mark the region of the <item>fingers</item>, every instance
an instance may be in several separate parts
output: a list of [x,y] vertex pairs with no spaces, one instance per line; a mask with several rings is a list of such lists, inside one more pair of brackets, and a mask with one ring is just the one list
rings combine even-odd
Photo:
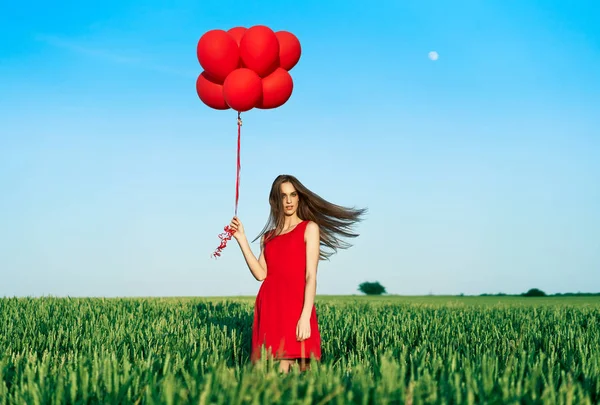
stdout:
[[236,216],[234,216],[229,226],[233,229],[237,231],[240,228],[241,224],[241,223],[238,217]]
[[302,341],[307,339],[310,338],[311,333],[310,328],[300,329],[297,326],[296,331],[296,337],[298,341]]

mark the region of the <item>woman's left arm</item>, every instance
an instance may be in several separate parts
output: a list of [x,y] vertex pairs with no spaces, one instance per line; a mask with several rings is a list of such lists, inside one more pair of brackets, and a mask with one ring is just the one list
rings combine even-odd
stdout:
[[[320,232],[319,227],[316,223],[311,221],[307,225],[305,233],[306,247],[306,280],[304,302],[299,324],[309,324],[311,314],[315,299],[316,291],[316,277],[320,251]],[[300,340],[307,339],[310,335],[310,329],[300,327],[298,332]]]

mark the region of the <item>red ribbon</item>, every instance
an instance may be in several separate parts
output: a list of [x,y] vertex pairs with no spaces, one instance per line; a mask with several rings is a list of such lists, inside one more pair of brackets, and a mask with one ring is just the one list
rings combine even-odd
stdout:
[[[235,203],[235,207],[234,211],[236,217],[237,215],[239,196],[240,173],[241,167],[240,151],[241,149],[241,130],[242,122],[239,111],[237,120],[238,126],[237,149],[237,167],[236,184]],[[228,225],[224,227],[224,232],[218,235],[219,239],[221,240],[220,244],[215,251],[211,256],[215,258],[220,257],[222,251],[226,246],[228,241],[232,238],[235,231]]]

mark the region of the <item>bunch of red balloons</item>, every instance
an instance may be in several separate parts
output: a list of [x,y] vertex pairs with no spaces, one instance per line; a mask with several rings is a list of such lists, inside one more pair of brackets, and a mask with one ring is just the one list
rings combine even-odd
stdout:
[[301,47],[298,38],[290,32],[284,31],[275,32],[265,25],[257,25],[249,28],[236,27],[226,31],[218,29],[209,31],[202,35],[197,44],[197,56],[200,64],[204,70],[197,79],[196,88],[199,98],[209,107],[220,110],[232,109],[242,113],[253,108],[266,109],[276,108],[284,104],[291,96],[293,89],[293,81],[289,71],[300,61]]

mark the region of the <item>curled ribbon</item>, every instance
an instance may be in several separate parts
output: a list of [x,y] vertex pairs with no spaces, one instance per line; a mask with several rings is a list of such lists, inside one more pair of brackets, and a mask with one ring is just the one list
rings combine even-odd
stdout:
[[226,247],[228,241],[232,239],[234,232],[235,234],[235,230],[230,227],[228,225],[224,227],[224,232],[218,235],[218,236],[221,241],[220,245],[219,245],[215,251],[211,256],[214,258],[220,257],[221,255],[222,250]]

